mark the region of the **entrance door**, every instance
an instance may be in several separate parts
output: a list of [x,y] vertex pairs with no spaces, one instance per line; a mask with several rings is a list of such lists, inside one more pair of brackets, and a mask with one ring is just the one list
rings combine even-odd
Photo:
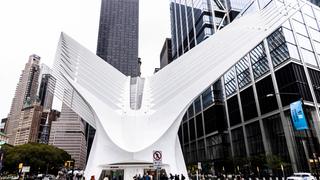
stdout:
[[124,180],[124,170],[122,169],[115,169],[113,170],[103,170],[100,176],[99,180],[103,180],[106,177],[108,177],[109,180]]
[[161,175],[162,176],[166,176],[168,177],[166,173],[165,169],[155,170],[157,169],[144,169],[144,175],[147,175],[147,173],[150,177],[150,175],[152,176],[152,180],[160,180]]

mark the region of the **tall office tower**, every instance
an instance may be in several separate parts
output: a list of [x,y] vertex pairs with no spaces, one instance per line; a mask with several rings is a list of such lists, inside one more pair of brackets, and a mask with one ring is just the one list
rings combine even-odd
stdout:
[[188,51],[195,46],[200,43],[207,38],[230,23],[241,10],[250,0],[225,0],[227,1],[219,0],[171,0],[170,7],[171,25],[172,47],[172,55],[173,59],[177,58]]
[[51,73],[51,69],[47,66],[43,64],[41,64],[41,71],[39,81],[38,96],[40,104],[46,110],[50,110],[52,107],[53,100],[54,94],[53,95],[56,82],[56,80]]
[[60,114],[60,112],[56,110],[49,110],[43,109],[41,118],[39,126],[38,134],[38,138],[37,142],[44,144],[48,144],[49,143],[49,139],[51,130],[52,122],[57,120],[59,118]]
[[166,38],[166,39],[162,48],[160,55],[160,68],[162,68],[166,66],[168,64],[172,62],[172,47],[171,43],[172,43],[170,38]]
[[35,104],[29,106],[25,106],[20,112],[20,117],[17,128],[16,133],[15,139],[13,145],[20,145],[25,144],[31,142],[38,142],[38,135],[42,113],[42,107],[34,103]]
[[97,47],[97,51],[96,54],[100,57],[123,73],[128,76],[135,77],[140,75],[140,68],[138,56],[138,28],[139,26],[138,22],[139,10],[139,0],[102,0],[101,9],[99,31]]
[[81,119],[82,118],[63,103],[60,116],[57,121],[52,122],[51,131],[49,140],[49,144],[55,146],[64,150],[68,152],[75,161],[75,168],[84,169],[85,167],[87,153],[87,149],[85,133],[86,123]]
[[[285,172],[300,171],[316,172],[317,164],[315,159],[319,158],[320,141],[318,121],[320,94],[319,88],[320,68],[320,9],[307,2],[303,1],[303,5],[296,4],[290,8],[297,9],[293,15],[279,25],[274,31],[259,42],[246,54],[224,73],[196,98],[185,114],[179,130],[179,136],[185,160],[188,165],[195,165],[201,161],[205,166],[202,171],[209,172],[213,169],[217,172],[222,173],[228,171],[233,172],[235,166],[241,172],[247,171],[245,163],[257,164],[257,158],[265,156],[279,158],[284,162],[288,162],[288,166],[284,167]],[[302,98],[305,103],[304,110],[308,127],[303,131],[298,129],[290,113],[290,104]],[[260,8],[265,12],[271,8],[274,2],[267,1],[253,1],[239,16],[244,16]],[[232,157],[234,166],[230,167],[231,162],[226,159]],[[257,174],[257,170],[252,170]],[[277,174],[281,172],[273,171]]]
[[18,127],[21,113],[21,111],[24,105],[28,105],[33,103],[36,99],[37,95],[38,80],[39,74],[39,67],[40,57],[36,55],[31,55],[29,58],[28,63],[26,63],[24,70],[23,70],[16,88],[15,94],[12,103],[5,131],[7,135],[9,138],[9,144],[14,144],[16,138],[17,128]]

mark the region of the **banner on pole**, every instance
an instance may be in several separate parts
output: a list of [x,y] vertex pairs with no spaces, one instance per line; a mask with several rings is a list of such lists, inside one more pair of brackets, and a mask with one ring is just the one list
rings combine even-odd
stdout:
[[294,126],[296,130],[304,130],[308,129],[308,127],[305,115],[303,109],[302,105],[302,101],[300,100],[295,102],[294,102],[290,104],[291,118],[292,116],[293,126]]

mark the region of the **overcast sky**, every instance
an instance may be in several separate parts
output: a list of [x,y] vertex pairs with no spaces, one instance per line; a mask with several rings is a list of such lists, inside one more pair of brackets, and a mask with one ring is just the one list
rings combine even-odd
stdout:
[[[60,32],[63,31],[93,52],[96,51],[100,5],[101,0],[0,0],[0,80],[1,84],[0,93],[0,118],[6,117],[9,112],[12,100],[19,77],[30,54],[38,54],[41,58],[41,62],[53,67],[52,66]],[[155,67],[159,67],[159,55],[165,38],[170,36],[169,0],[140,0],[139,35],[139,55],[142,59],[142,75],[147,76],[152,74]]]

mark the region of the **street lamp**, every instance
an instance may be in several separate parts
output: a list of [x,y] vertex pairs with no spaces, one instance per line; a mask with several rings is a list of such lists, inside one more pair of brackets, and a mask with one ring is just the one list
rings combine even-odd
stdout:
[[265,96],[267,97],[272,97],[276,95],[293,95],[300,96],[300,93],[270,93]]

